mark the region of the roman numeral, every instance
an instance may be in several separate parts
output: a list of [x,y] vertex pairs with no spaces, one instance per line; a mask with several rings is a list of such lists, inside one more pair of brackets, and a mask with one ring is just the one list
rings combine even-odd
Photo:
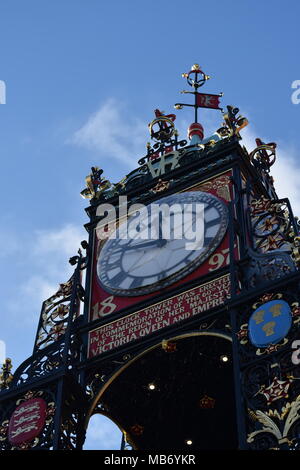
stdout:
[[158,274],[158,281],[164,280],[167,276],[167,272],[165,271],[161,272]]
[[135,277],[137,278],[133,278],[132,283],[130,285],[130,289],[132,289],[136,288],[141,287],[142,282],[142,278]]
[[209,237],[205,236],[204,241],[204,246],[208,245],[214,238],[215,237]]
[[209,221],[205,221],[205,227],[206,229],[212,226],[219,224],[220,220],[220,218],[218,217]]
[[124,271],[121,271],[115,275],[110,281],[114,283],[115,285],[119,285],[126,279],[127,275]]
[[110,271],[111,271],[118,268],[119,270],[120,268],[120,263],[119,258],[118,260],[110,261],[112,262],[107,261],[107,270]]

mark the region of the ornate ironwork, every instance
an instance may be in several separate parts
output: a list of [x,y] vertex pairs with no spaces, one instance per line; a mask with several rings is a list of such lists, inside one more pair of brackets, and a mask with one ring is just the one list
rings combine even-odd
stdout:
[[[11,383],[11,387],[20,386],[37,379],[53,374],[53,372],[63,367],[63,361],[64,355],[65,343],[62,339],[56,343],[55,348],[50,347],[38,352],[34,356],[29,358],[20,365],[15,371],[13,379]],[[71,358],[69,354],[69,363]]]
[[167,340],[163,340],[162,343],[162,349],[167,353],[172,353],[176,352],[177,348],[177,346],[176,342],[169,341]]
[[[41,314],[42,320],[37,334],[36,345],[36,351],[40,350],[52,343],[56,341],[65,334],[69,319],[71,298],[74,285],[74,273],[66,283],[61,284],[57,292],[46,300],[43,303]],[[80,283],[76,285],[76,306],[73,312],[73,321],[78,317],[80,301],[83,301],[84,291]]]
[[277,198],[276,192],[274,186],[274,178],[270,174],[270,167],[275,163],[276,157],[276,149],[277,145],[273,142],[266,144],[260,139],[256,137],[256,143],[257,147],[249,154],[245,148],[244,149],[251,163],[258,173],[260,182],[263,184],[268,193],[271,198]]
[[271,166],[275,163],[276,159],[276,149],[277,145],[274,142],[266,144],[260,139],[256,138],[257,147],[251,152],[249,156],[250,160],[254,166],[260,170],[265,170],[263,171],[269,172]]
[[[277,351],[287,347],[291,347],[291,343],[298,338],[300,332],[299,327],[300,316],[299,299],[297,295],[292,291],[288,293],[286,291],[283,293],[268,293],[259,298],[256,302],[244,308],[243,312],[239,317],[239,331],[237,331],[237,335],[240,345],[239,351],[241,364],[245,363],[250,360],[251,357],[257,358],[263,355],[269,355]],[[271,300],[275,300],[277,299],[285,300],[291,307],[292,317],[293,322],[287,338],[285,338],[277,344],[270,343],[270,345],[264,348],[255,347],[249,340],[248,321],[252,312],[260,305]]]
[[83,429],[83,420],[84,414],[79,405],[77,404],[74,410],[71,410],[67,416],[63,419],[61,427],[60,448],[68,450],[73,450],[77,449],[81,447],[84,441],[84,436],[82,435]]
[[295,264],[290,255],[286,253],[274,250],[269,253],[258,253],[248,247],[247,253],[248,251],[249,260],[246,266],[242,271],[243,284],[249,288],[253,288],[262,284],[279,279],[295,271],[296,269]]
[[[248,306],[244,305],[238,317],[239,329],[237,336],[239,345],[238,354],[241,369],[242,389],[244,395],[245,405],[248,410],[247,431],[247,441],[251,449],[259,450],[276,449],[292,449],[299,441],[300,416],[299,412],[300,406],[300,368],[292,360],[292,342],[300,337],[299,323],[300,319],[300,292],[298,282],[284,287],[284,290],[277,292],[267,292]],[[275,344],[271,343],[264,348],[259,348],[252,344],[249,338],[248,324],[250,316],[254,310],[261,306],[264,312],[263,304],[277,299],[286,301],[291,308],[292,320],[292,325],[286,337]]]
[[175,109],[181,109],[186,106],[193,107],[195,111],[195,115],[194,122],[198,124],[198,108],[202,107],[206,108],[210,108],[222,110],[219,106],[219,97],[223,96],[223,92],[217,95],[199,93],[198,89],[203,86],[210,77],[203,72],[198,64],[194,64],[189,72],[182,74],[182,77],[187,79],[188,85],[195,89],[192,91],[186,91],[184,90],[180,93],[187,94],[194,94],[195,99],[194,104],[178,103],[174,105]]
[[[203,128],[198,122],[198,108],[220,109],[218,95],[198,93],[209,78],[196,63],[189,72],[183,75],[194,91],[183,91],[184,94],[194,94],[194,104],[176,103],[175,108],[180,109],[185,106],[194,107],[195,119],[188,129],[189,145],[187,140],[180,140],[174,123],[176,116],[156,109],[154,118],[149,125],[150,138],[155,142],[147,145],[147,154],[139,160],[140,166],[115,185],[103,177],[103,169],[92,167],[91,174],[86,177],[86,187],[80,194],[94,205],[118,195],[130,193],[130,203],[146,201],[163,191],[173,192],[197,184],[197,189],[208,192],[212,190],[221,198],[230,203],[229,246],[230,264],[220,268],[230,278],[231,292],[223,305],[199,319],[195,316],[184,320],[173,329],[147,339],[147,346],[142,342],[127,344],[98,358],[86,359],[86,336],[89,329],[87,315],[80,315],[79,306],[81,301],[89,303],[81,284],[81,271],[88,265],[87,288],[90,284],[91,260],[79,253],[69,260],[76,268],[71,278],[43,303],[33,355],[19,366],[15,373],[11,375],[11,362],[7,358],[0,375],[1,400],[0,405],[0,449],[80,449],[84,441],[84,422],[91,414],[102,413],[109,417],[118,416],[120,401],[126,410],[128,397],[109,387],[135,364],[140,366],[139,384],[129,379],[133,409],[124,434],[128,443],[148,432],[136,410],[138,389],[142,386],[147,398],[149,379],[145,365],[148,351],[159,366],[164,361],[172,366],[169,380],[157,386],[165,400],[170,400],[172,391],[180,387],[176,375],[176,356],[179,357],[182,344],[174,335],[174,331],[183,337],[198,336],[232,339],[233,347],[236,398],[239,409],[238,418],[241,430],[240,446],[255,449],[295,449],[300,447],[300,368],[292,359],[294,341],[300,341],[300,288],[297,270],[300,264],[300,250],[299,223],[294,219],[288,201],[277,199],[270,170],[276,159],[276,144],[256,140],[256,147],[250,154],[238,144],[240,130],[249,123],[234,106],[227,106],[222,125],[210,139],[203,140]],[[15,446],[8,439],[9,423],[17,406],[26,400],[43,397],[47,405],[45,426],[40,434]],[[288,327],[278,338],[268,342],[273,321],[265,326],[266,342],[255,341],[252,336],[251,321],[263,304],[274,301],[288,304]],[[194,358],[202,356],[214,368],[221,367],[220,355],[208,357],[206,342],[202,348],[193,340],[181,357],[185,377],[194,378],[195,369],[186,367]],[[201,407],[213,413],[215,405],[214,393],[206,390],[204,378],[196,399],[197,412]],[[90,229],[96,221],[95,206],[88,210],[91,217]],[[148,413],[149,402],[145,399],[140,405],[143,413]],[[263,286],[269,290],[259,296],[255,291]],[[83,246],[91,255],[93,247],[84,242]],[[199,179],[210,178],[213,173],[214,179],[199,183]],[[234,200],[230,191],[229,182],[234,186]],[[213,279],[214,271],[210,270],[207,279]],[[232,169],[230,177],[223,172]],[[105,323],[100,319],[95,328]],[[239,251],[241,258],[232,255]],[[204,366],[200,371],[205,376]]]
[[279,354],[278,353],[254,366],[249,366],[243,374],[245,389],[246,404],[249,418],[248,423],[248,435],[247,440],[252,450],[292,450],[299,441],[300,416],[299,412],[300,406],[299,382],[300,378],[297,369],[290,363],[290,351]]
[[[53,441],[54,419],[56,408],[56,396],[53,390],[49,389],[37,390],[32,389],[23,394],[20,398],[7,400],[2,406],[0,410],[1,421],[0,428],[0,450],[32,450],[49,449],[53,448]],[[9,435],[9,425],[12,414],[16,407],[34,398],[41,398],[46,401],[45,420],[44,425],[41,431],[34,439],[21,442],[17,445],[10,442]],[[27,417],[22,417],[20,412],[20,423],[15,432],[16,435],[23,433],[26,433],[33,422],[33,416],[26,418]]]
[[104,191],[111,187],[111,184],[109,180],[105,180],[100,176],[103,174],[103,170],[98,167],[92,167],[91,169],[92,171],[90,175],[86,176],[85,180],[87,187],[80,193],[83,198],[91,199],[94,198],[99,198]]
[[[43,302],[41,312],[40,319],[35,342],[34,352],[39,351],[48,346],[56,342],[65,335],[68,325],[76,320],[80,312],[80,302],[84,300],[85,292],[81,284],[81,271],[86,268],[87,258],[82,256],[81,250],[78,250],[78,255],[71,257],[69,261],[71,265],[77,265],[75,271],[69,280],[65,283],[60,284],[59,288],[56,293]],[[86,251],[89,245],[84,241],[80,243]]]
[[258,252],[265,253],[274,250],[278,250],[291,252],[291,237],[294,233],[291,231],[292,225],[291,217],[285,200],[269,200],[263,197],[259,199],[254,199],[251,204],[252,231],[254,240],[254,247]]
[[164,191],[169,188],[170,184],[170,182],[168,181],[164,181],[161,179],[159,179],[157,183],[151,190],[154,194],[159,193]]
[[[86,391],[90,400],[92,402],[95,397],[112,374],[116,372],[116,370],[125,365],[128,361],[132,359],[132,354],[121,354],[112,360],[102,361],[100,367],[98,366],[91,368],[86,377],[86,381],[87,387]],[[106,411],[105,410],[101,408],[102,411]],[[96,413],[96,407],[95,410]]]
[[175,128],[174,123],[176,116],[175,114],[170,114],[166,115],[163,111],[156,109],[154,112],[156,117],[150,122],[148,126],[151,138],[157,142],[152,146],[148,141],[147,146],[147,154],[138,161],[139,165],[144,165],[146,161],[153,160],[154,161],[162,156],[174,151],[177,151],[179,147],[183,147],[187,144],[187,140],[178,140],[178,132]]
[[241,129],[242,129],[248,125],[248,119],[241,115],[238,115],[239,111],[239,108],[229,105],[227,107],[227,113],[224,113],[223,116],[224,120],[223,125],[217,132],[222,136],[228,137],[237,136],[238,138],[242,138],[239,133]]
[[13,379],[13,375],[11,372],[12,366],[12,362],[10,358],[6,358],[4,364],[3,364],[1,369],[2,371],[0,375],[0,388],[1,390],[9,388],[10,384],[11,383]]

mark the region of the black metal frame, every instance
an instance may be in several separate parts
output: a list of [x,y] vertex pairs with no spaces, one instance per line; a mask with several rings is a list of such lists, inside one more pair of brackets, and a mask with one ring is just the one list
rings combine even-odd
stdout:
[[[247,442],[250,434],[264,428],[257,411],[266,412],[269,408],[261,401],[256,398],[258,388],[274,379],[273,368],[269,374],[259,374],[254,394],[249,371],[267,359],[257,356],[255,347],[241,343],[239,331],[251,314],[252,304],[269,291],[273,293],[284,291],[295,302],[300,299],[299,285],[300,273],[290,253],[268,252],[265,256],[255,251],[250,213],[245,210],[251,202],[253,194],[286,203],[289,213],[289,219],[295,235],[298,235],[298,225],[294,218],[288,199],[278,200],[271,181],[267,173],[252,164],[246,151],[239,145],[237,136],[233,136],[208,149],[196,151],[187,151],[181,165],[177,168],[164,174],[164,180],[170,184],[163,194],[168,195],[214,176],[229,169],[233,170],[232,181],[236,197],[229,205],[230,265],[201,279],[201,283],[230,272],[231,284],[231,297],[221,306],[200,317],[195,317],[173,327],[167,328],[144,339],[119,348],[92,359],[87,359],[88,332],[108,321],[102,320],[89,321],[89,310],[94,240],[94,228],[98,221],[96,214],[97,205],[105,201],[117,205],[117,195],[108,198],[104,194],[96,200],[91,200],[91,206],[86,210],[91,221],[85,226],[89,234],[86,257],[81,254],[70,260],[77,265],[72,278],[72,288],[68,296],[68,314],[62,319],[65,326],[64,334],[58,339],[52,341],[42,350],[38,342],[39,333],[43,327],[43,306],[34,348],[33,355],[19,366],[9,387],[0,393],[1,415],[0,426],[10,415],[18,398],[30,390],[36,391],[40,390],[51,395],[55,403],[55,414],[51,425],[54,438],[50,443],[49,437],[41,437],[40,444],[32,449],[81,449],[84,442],[88,417],[95,411],[101,411],[101,405],[93,402],[107,381],[125,364],[142,351],[162,341],[180,334],[201,329],[205,325],[213,325],[226,311],[231,327],[238,432],[240,449],[277,447],[286,449],[298,445],[297,434],[300,422],[296,421],[289,437],[280,439],[274,444],[274,437]],[[127,194],[130,203],[139,202],[147,203],[162,196],[151,191],[160,178],[151,178],[147,173],[146,182],[128,192],[124,186],[123,194]],[[281,369],[286,363],[291,341],[298,332],[298,322],[294,324],[287,346],[268,353],[268,360]],[[288,258],[292,267],[289,272],[271,273],[271,278],[264,277],[268,263],[273,262],[277,255],[281,261]],[[113,318],[120,318],[153,303],[154,298],[119,312]],[[291,399],[295,402],[299,392],[296,380],[292,380]],[[186,285],[182,284],[177,293],[200,284],[198,279]],[[240,260],[234,260],[234,244],[239,238]],[[155,303],[171,296],[175,293],[171,290],[156,297]],[[87,268],[85,292],[81,285],[81,271]],[[84,303],[84,313],[78,316],[78,304],[81,299]],[[289,369],[291,374],[298,378],[297,369],[290,364]],[[278,413],[286,401],[283,397],[276,402],[281,404],[276,408]],[[4,438],[0,443],[3,449],[12,448]],[[242,174],[247,178],[247,183],[243,185]],[[215,331],[225,331],[224,325]],[[246,407],[252,407],[248,417]],[[253,272],[257,277],[253,282]],[[243,360],[246,351],[247,360]]]

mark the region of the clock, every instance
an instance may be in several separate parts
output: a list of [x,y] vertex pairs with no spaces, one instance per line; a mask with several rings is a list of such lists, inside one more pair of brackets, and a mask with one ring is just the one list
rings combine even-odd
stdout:
[[[222,240],[226,232],[228,224],[228,211],[226,205],[216,197],[208,193],[198,191],[177,193],[160,199],[144,207],[136,214],[129,217],[126,223],[121,224],[102,246],[97,262],[97,274],[100,284],[104,290],[118,296],[135,296],[144,295],[167,287],[188,275],[203,263],[215,250]],[[191,246],[191,233],[194,233],[200,216],[202,217],[202,237]],[[162,215],[162,207],[170,207],[168,225]],[[198,212],[196,207],[202,207],[202,213]],[[166,225],[169,231],[166,237]],[[189,225],[183,222],[189,220]],[[177,236],[180,231],[182,236]]]

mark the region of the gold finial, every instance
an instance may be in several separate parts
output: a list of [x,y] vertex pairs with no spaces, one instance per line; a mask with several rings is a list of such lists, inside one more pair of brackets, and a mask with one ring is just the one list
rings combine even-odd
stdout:
[[109,180],[106,180],[101,177],[103,170],[98,167],[92,167],[92,173],[85,178],[86,184],[86,188],[80,192],[81,196],[88,199],[99,198],[104,191],[111,187],[111,184]]
[[10,358],[6,358],[4,363],[3,364],[1,369],[2,371],[0,374],[0,389],[6,389],[8,388],[10,383],[13,379],[13,374],[10,372],[12,368],[12,362]]
[[193,64],[193,67],[192,65],[191,70],[196,71],[196,70],[199,71],[200,69],[200,68],[199,64],[195,63],[197,64]]

